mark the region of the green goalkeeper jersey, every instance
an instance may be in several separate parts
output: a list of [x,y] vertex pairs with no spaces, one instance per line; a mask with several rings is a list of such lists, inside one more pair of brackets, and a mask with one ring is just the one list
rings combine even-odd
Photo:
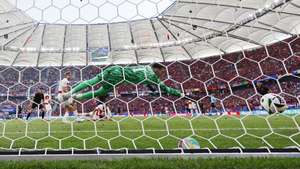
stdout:
[[74,88],[72,90],[72,94],[75,94],[81,90],[87,87],[92,86],[99,83],[102,84],[102,87],[96,91],[87,93],[82,95],[81,94],[79,99],[88,99],[92,97],[93,96],[102,96],[106,95],[109,91],[111,91],[114,85],[116,86],[121,84],[122,83],[144,84],[148,85],[157,84],[160,88],[163,91],[170,95],[176,96],[180,97],[182,95],[180,91],[176,89],[169,87],[162,82],[150,66],[132,66],[121,68],[123,67],[117,66],[111,66],[105,69],[94,78],[83,82],[78,85]]

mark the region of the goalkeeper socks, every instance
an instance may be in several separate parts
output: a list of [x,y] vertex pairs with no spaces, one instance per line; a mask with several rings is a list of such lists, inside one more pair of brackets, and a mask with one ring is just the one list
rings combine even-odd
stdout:
[[31,112],[27,114],[26,120],[28,120],[31,114]]
[[45,113],[45,111],[42,111],[41,113],[42,119],[44,119]]

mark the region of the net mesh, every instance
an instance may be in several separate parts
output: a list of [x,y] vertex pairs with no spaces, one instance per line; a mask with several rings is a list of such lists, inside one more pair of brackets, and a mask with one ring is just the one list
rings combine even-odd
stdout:
[[[83,118],[85,113],[93,111],[98,104],[103,103],[111,109],[112,115],[112,121],[93,121],[89,119],[80,122],[75,118],[69,117],[69,121],[61,121],[65,111],[56,97],[58,93],[58,83],[66,72],[71,72],[71,82],[72,88],[81,82],[92,78],[104,71],[111,66],[104,66],[40,67],[1,67],[0,78],[0,102],[0,118],[4,119],[0,123],[0,147],[7,149],[23,148],[34,149],[50,148],[55,149],[66,149],[70,148],[87,149],[95,148],[112,149],[128,148],[137,149],[149,148],[164,149],[177,148],[179,140],[188,137],[192,137],[199,141],[202,148],[252,148],[267,147],[272,148],[299,147],[300,141],[299,89],[300,83],[298,66],[300,62],[299,54],[300,50],[300,38],[296,36],[262,48],[200,59],[160,63],[164,70],[158,76],[166,85],[185,93],[185,97],[177,97],[168,95],[155,83],[151,84],[152,91],[141,82],[134,84],[129,82],[125,78],[115,85],[106,97],[80,101],[75,100],[79,117]],[[269,115],[261,108],[259,100],[261,96],[257,91],[256,84],[259,80],[270,89],[272,93],[277,93],[284,97],[289,107],[284,113]],[[53,99],[51,104],[53,109],[51,113],[51,120],[39,120],[40,112],[34,111],[29,122],[24,120],[32,103],[32,97],[38,88],[51,95]],[[102,81],[84,90],[86,92],[99,89],[105,82],[105,76]],[[216,98],[215,107],[211,106],[211,94]],[[122,65],[122,70],[133,65]]]
[[149,18],[157,16],[161,13],[167,8],[175,2],[175,0],[131,0],[127,1],[123,0],[122,1],[112,0],[100,0],[102,1],[94,0],[47,0],[43,1],[27,0],[8,0],[11,4],[24,11],[31,17],[37,21],[44,23],[75,24],[83,24],[121,22]]
[[68,149],[72,148],[83,149],[91,149],[95,148],[106,149],[120,149],[124,148],[131,149],[143,149],[147,148],[164,149],[172,149],[176,148],[179,140],[186,137],[192,137],[199,141],[201,148],[260,148],[264,147],[271,148],[276,148],[299,147],[299,118],[280,115],[275,117],[245,116],[241,118],[233,117],[208,117],[208,116],[188,118],[184,117],[172,117],[168,118],[162,117],[154,117],[142,118],[134,117],[114,118],[113,122],[102,121],[96,122],[92,121],[63,123],[61,120],[48,121],[41,121],[35,120],[30,122],[26,122],[19,120],[14,120],[6,121],[1,124],[3,132],[1,139],[1,147],[7,149],[23,148],[28,149]]

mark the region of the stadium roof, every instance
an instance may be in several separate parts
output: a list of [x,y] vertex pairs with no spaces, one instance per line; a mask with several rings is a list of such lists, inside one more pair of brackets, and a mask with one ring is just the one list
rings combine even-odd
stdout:
[[[215,0],[211,1],[203,0],[178,0],[160,14],[154,17],[136,20],[131,19],[124,22],[113,22],[94,24],[70,24],[44,23],[29,16],[26,12],[17,8],[6,0],[0,0],[0,47],[4,50],[0,51],[0,65],[17,66],[58,66],[100,64],[126,64],[193,59],[260,47],[300,33],[300,0]],[[90,57],[94,49],[99,49],[93,57],[100,58],[96,64]],[[106,59],[106,51],[110,51]]]

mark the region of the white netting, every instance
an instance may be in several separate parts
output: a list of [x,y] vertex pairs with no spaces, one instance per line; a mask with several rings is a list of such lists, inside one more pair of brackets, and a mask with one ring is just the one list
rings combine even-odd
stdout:
[[[101,72],[105,72],[110,66],[58,67],[1,67],[1,92],[0,117],[4,119],[1,123],[2,138],[0,146],[4,148],[28,148],[32,149],[45,148],[63,149],[70,148],[88,149],[98,147],[106,149],[132,148],[136,149],[143,148],[176,148],[179,140],[186,137],[193,137],[199,141],[202,147],[215,148],[229,148],[233,147],[248,148],[269,147],[273,148],[284,147],[299,147],[299,125],[300,121],[299,110],[299,87],[300,83],[298,66],[300,62],[298,54],[300,50],[299,37],[293,37],[264,48],[195,60],[160,63],[164,67],[159,77],[166,85],[185,93],[184,97],[171,96],[164,92],[154,81],[151,90],[141,82],[136,84],[128,82],[128,79],[124,78],[110,90],[107,96],[83,101],[76,101],[79,116],[94,110],[97,105],[103,102],[110,108],[113,116],[112,121],[93,121],[88,119],[81,122],[76,121],[76,117],[72,120],[65,122],[61,121],[65,111],[56,99],[58,92],[58,83],[66,72],[71,72],[71,85],[75,86],[84,81],[92,78]],[[28,122],[24,121],[32,102],[31,98],[39,87],[45,93],[49,93],[53,99],[52,105],[53,109],[50,121],[33,120]],[[274,93],[278,93],[284,97],[289,107],[283,114],[268,116],[266,111],[262,110],[259,101],[261,95],[257,92],[256,82],[261,82]],[[98,89],[105,84],[108,77],[103,77],[104,80],[93,86],[87,88],[82,93]],[[216,99],[216,108],[211,108],[211,97],[213,93]],[[41,116],[37,113],[32,113],[31,120]],[[124,65],[122,70],[129,68],[133,65]],[[24,120],[11,120],[17,117]]]
[[[24,1],[12,0],[11,3],[24,11],[17,10],[8,5],[7,10],[3,10],[4,17],[3,36],[6,40],[1,43],[1,47],[8,51],[21,53],[6,53],[2,55],[14,55],[13,59],[6,59],[4,64],[17,66],[74,65],[84,65],[93,63],[89,57],[89,52],[99,49],[106,58],[99,59],[102,64],[113,63],[145,63],[161,61],[182,60],[232,52],[257,47],[290,37],[299,33],[298,28],[297,13],[287,11],[295,5],[288,0],[266,1],[259,3],[249,4],[238,1],[232,4],[220,3],[211,3],[192,1],[175,1],[163,14],[159,9],[165,1],[137,1],[133,2],[125,1],[106,1],[96,4],[92,1],[77,0],[71,1],[67,0],[61,7],[57,1],[37,2],[33,0]],[[108,18],[85,21],[82,16],[93,12],[80,12],[82,8],[94,8],[98,9],[97,18],[102,18],[101,13],[113,16],[114,10],[106,6],[114,6],[119,7],[132,2],[138,11],[136,15],[148,10],[157,14],[152,18],[133,21],[137,18],[124,18],[120,12],[116,12],[118,17],[129,22],[118,22],[113,18]],[[282,11],[277,13],[287,15],[275,21],[268,19],[276,16],[277,10],[282,7]],[[25,13],[39,17],[33,22]],[[57,19],[44,20],[46,16],[55,17],[57,12]],[[124,9],[130,10],[126,14],[136,13],[125,5]],[[154,54],[156,58],[147,56],[150,52]],[[147,6],[146,10],[141,10],[139,6]],[[289,25],[285,25],[286,20],[291,20]],[[107,56],[110,60],[105,63]],[[71,17],[64,18],[65,14]],[[75,55],[78,59],[72,60]],[[157,6],[153,9],[149,6]],[[105,8],[104,12],[99,8]],[[145,3],[154,5],[143,5]],[[63,25],[67,23],[73,25]],[[171,52],[176,51],[176,55]],[[86,18],[95,18],[91,16]],[[223,44],[222,41],[228,42]],[[57,9],[53,11],[49,9]],[[6,3],[6,0],[1,0]]]
[[11,4],[24,11],[31,17],[37,21],[44,23],[77,24],[84,24],[114,22],[120,22],[125,21],[142,19],[149,18],[157,16],[167,8],[176,1],[172,0],[161,0],[157,1],[147,0],[143,1],[137,0],[122,1],[114,0],[99,0],[101,1],[93,0],[47,0],[43,1],[27,0],[8,0]]
[[[299,118],[287,116],[274,117],[253,117],[248,115],[241,118],[220,116],[221,117],[195,117],[191,118],[179,117],[157,117],[139,118],[128,117],[120,119],[115,118],[113,122],[102,122],[87,121],[79,123],[77,122],[62,123],[61,120],[45,121],[33,121],[29,122],[21,121],[6,121],[1,124],[4,130],[6,130],[1,138],[1,148],[6,149],[14,149],[18,148],[33,149],[58,149],[58,150],[75,148],[84,150],[97,148],[104,149],[164,149],[175,149],[180,139],[190,136],[196,139],[204,149],[231,148],[278,148],[299,147]],[[153,124],[167,125],[165,127],[157,128],[153,128]],[[281,120],[281,122],[288,122],[288,125],[280,124],[276,124],[276,120]],[[209,127],[202,126],[206,123]]]
[[[30,19],[19,11],[1,9],[4,21],[0,31],[0,43],[4,50],[0,52],[1,65],[0,70],[0,118],[4,119],[0,123],[0,147],[6,149],[24,148],[33,149],[90,149],[94,148],[111,149],[127,148],[132,149],[176,149],[179,140],[188,137],[192,137],[199,141],[202,148],[252,148],[267,147],[271,148],[300,147],[300,117],[299,113],[300,77],[300,44],[298,20],[297,1],[279,1],[248,4],[241,1],[230,4],[219,4],[196,1],[177,1],[164,14],[157,18],[150,18],[158,15],[174,2],[169,0],[153,1],[115,1],[111,0],[101,1],[86,0],[66,1],[36,1],[10,0],[12,4],[21,9],[39,22],[33,24]],[[65,111],[64,107],[57,99],[59,82],[67,71],[71,73],[71,89],[101,73],[102,80],[80,92],[95,91],[108,84],[113,86],[105,96],[75,102],[78,114],[64,119]],[[171,96],[156,82],[144,84],[146,78],[134,83],[130,77],[123,77],[112,85],[110,74],[104,74],[113,65],[108,65],[107,58],[114,64],[121,64],[122,73],[136,65],[151,66],[150,62],[157,62],[164,68],[157,76],[164,84],[181,92],[185,96]],[[259,81],[273,93],[277,93],[284,97],[289,107],[283,114],[269,115],[260,105],[261,95],[256,87]],[[46,120],[40,120],[42,113],[34,109],[29,121],[25,120],[33,102],[32,98],[38,89],[52,96],[50,117],[46,116]],[[93,111],[97,105],[104,104],[111,109],[112,120],[94,121],[85,114]],[[94,60],[90,53],[95,52],[101,56]],[[114,23],[120,21],[129,21],[125,23]],[[110,23],[93,25],[91,23]],[[211,101],[212,94],[216,101]],[[60,25],[65,23],[74,25]]]

